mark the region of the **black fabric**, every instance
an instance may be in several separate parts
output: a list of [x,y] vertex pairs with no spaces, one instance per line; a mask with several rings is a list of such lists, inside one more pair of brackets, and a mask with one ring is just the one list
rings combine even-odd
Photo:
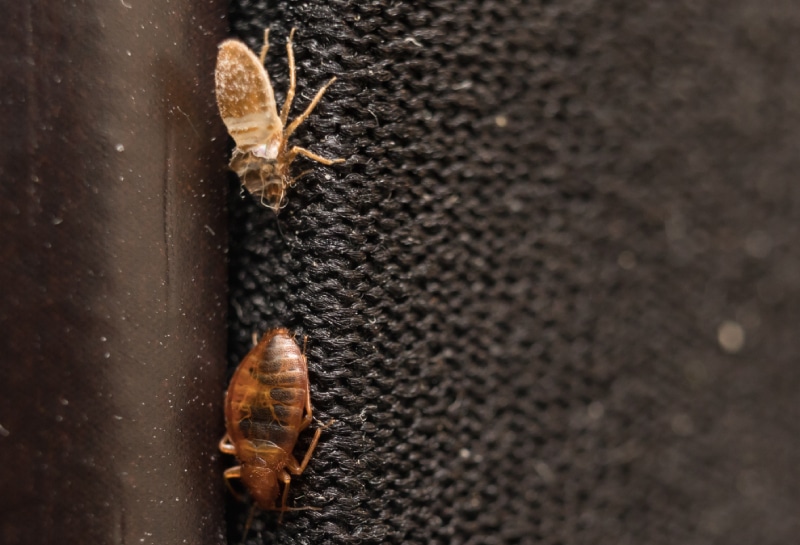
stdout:
[[[240,192],[231,174],[231,367],[248,351],[252,333],[280,325],[307,337],[315,427],[333,418],[305,474],[293,479],[289,504],[322,509],[289,513],[279,526],[275,513],[258,513],[247,543],[652,543],[789,543],[800,533],[800,451],[798,343],[798,187],[800,7],[793,3],[750,0],[563,2],[438,1],[425,3],[375,2],[236,2],[231,11],[232,32],[258,49],[265,24],[273,33],[267,67],[281,102],[286,88],[285,37],[295,25],[299,91],[294,116],[330,76],[339,78],[292,142],[347,163],[329,168],[299,160],[294,172],[312,169],[288,194],[288,204],[277,217]],[[229,500],[229,538],[238,541],[250,506]],[[304,432],[295,454],[301,456],[313,433]]]

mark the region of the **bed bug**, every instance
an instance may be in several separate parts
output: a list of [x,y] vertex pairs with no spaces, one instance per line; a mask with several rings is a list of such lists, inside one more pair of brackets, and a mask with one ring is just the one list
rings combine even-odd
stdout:
[[279,115],[272,87],[264,63],[269,46],[267,29],[264,33],[264,42],[259,58],[242,42],[234,39],[224,41],[219,48],[215,74],[217,103],[221,117],[236,145],[229,166],[239,177],[246,189],[260,200],[261,204],[277,212],[285,205],[285,192],[301,175],[293,178],[289,173],[289,167],[297,156],[301,155],[328,166],[345,161],[343,159],[327,159],[299,146],[288,147],[288,139],[298,127],[313,111],[328,88],[337,78],[332,78],[320,89],[304,112],[287,126],[288,117],[295,94],[296,82],[295,65],[292,42],[295,30],[291,31],[287,43],[290,82],[286,98]]
[[[299,463],[292,453],[300,432],[311,424],[312,418],[306,357],[288,330],[280,328],[267,331],[262,338],[240,363],[231,380],[224,402],[226,433],[218,446],[223,453],[235,455],[240,465],[227,469],[223,476],[230,487],[230,479],[239,479],[249,491],[258,507],[264,510],[285,511],[299,509],[286,507],[291,475],[300,475],[305,469],[318,443],[321,433],[331,422],[317,429],[303,460]],[[280,505],[276,504],[279,494],[279,481],[284,484]]]

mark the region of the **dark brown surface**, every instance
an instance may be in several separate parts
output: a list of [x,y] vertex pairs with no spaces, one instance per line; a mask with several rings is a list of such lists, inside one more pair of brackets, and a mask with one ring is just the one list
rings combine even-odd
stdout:
[[18,2],[5,5],[0,36],[0,234],[0,315],[2,374],[0,385],[0,540],[1,544],[218,543],[223,541],[222,490],[215,444],[222,432],[221,408],[225,343],[225,260],[226,238],[224,200],[224,142],[213,104],[213,67],[217,43],[225,33],[220,2],[85,2],[71,3]]
[[[236,2],[232,29],[256,48],[266,23],[273,29],[268,65],[280,102],[286,89],[285,36],[297,25],[298,93],[295,116],[328,77],[339,78],[292,142],[329,157],[347,157],[347,164],[330,168],[298,162],[296,172],[312,169],[289,193],[278,220],[247,196],[232,195],[231,264],[233,367],[250,348],[250,333],[279,325],[307,336],[312,401],[317,421],[338,420],[323,436],[306,473],[293,480],[290,504],[320,506],[322,511],[288,513],[279,527],[274,513],[259,514],[250,543],[587,544],[787,544],[800,536],[800,244],[800,107],[800,7],[796,2],[748,0],[555,2],[450,0],[420,3],[377,0],[370,2]],[[744,347],[718,342],[718,329],[744,328]],[[231,502],[235,543],[249,507]]]

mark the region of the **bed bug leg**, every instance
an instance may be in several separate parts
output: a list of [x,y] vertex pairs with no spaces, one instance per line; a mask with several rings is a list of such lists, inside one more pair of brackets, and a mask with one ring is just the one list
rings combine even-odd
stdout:
[[233,479],[237,479],[241,478],[241,466],[236,466],[226,469],[223,475],[227,482]]
[[269,48],[269,42],[268,38],[269,34],[269,29],[265,28],[264,32],[264,36],[263,43],[259,58],[262,65],[265,63],[266,56],[268,52]]
[[232,443],[228,434],[226,434],[222,439],[219,444],[219,449],[222,453],[231,455],[235,455],[237,451],[236,446]]
[[283,514],[288,511],[312,510],[317,511],[321,510],[320,508],[311,506],[297,507],[287,507],[288,491],[290,487],[291,479],[290,473],[284,471],[280,478],[284,485],[281,503],[281,508],[276,508],[280,513],[278,520],[279,525],[282,522]]
[[[285,101],[281,109],[280,116],[282,126],[285,127],[288,120],[289,112],[295,96],[296,86],[296,71],[295,60],[293,50],[293,39],[296,29],[293,27],[287,40],[287,55],[289,67],[289,76],[290,80]],[[288,134],[284,137],[288,139]]]
[[316,429],[315,434],[307,451],[302,462],[299,465],[295,459],[291,459],[289,464],[286,466],[289,472],[294,475],[299,475],[303,473],[309,462],[317,445],[323,431],[336,422],[334,418],[323,426]]
[[295,119],[284,131],[284,137],[286,140],[311,113],[321,100],[324,94],[330,86],[338,79],[334,77],[319,90],[312,101],[303,113]]
[[250,509],[243,533],[241,543],[241,545],[244,545],[248,534],[253,522],[255,512],[257,508],[257,504],[253,504],[252,508]]
[[294,177],[288,182],[288,186],[290,187],[294,185],[299,179],[312,172],[313,172],[313,169],[309,169],[302,172],[298,175]]
[[231,493],[237,501],[243,502],[244,500],[242,496],[234,489],[230,482],[233,479],[237,479],[241,478],[241,466],[235,466],[225,470],[223,474],[225,481],[226,485]]
[[288,162],[292,162],[296,157],[297,155],[301,155],[325,165],[328,166],[338,163],[342,163],[346,161],[340,158],[334,159],[328,159],[320,156],[304,148],[295,146],[288,152]]
[[284,470],[280,478],[284,484],[281,503],[280,514],[278,520],[279,525],[282,521],[283,515],[288,509],[286,504],[291,481],[291,475]]
[[[243,501],[243,499],[239,493],[235,491],[230,482],[233,479],[237,479],[241,478],[241,466],[235,466],[226,470],[223,475],[225,480],[225,484],[234,497],[239,501]],[[223,454],[236,455],[237,451],[235,445],[232,443],[228,434],[226,434],[219,443],[219,449]]]
[[[306,392],[305,411],[305,415],[303,419],[299,426],[299,430],[301,431],[305,429],[312,423],[313,419],[313,411],[311,406],[310,395],[310,388]],[[304,342],[302,355],[305,360],[306,356],[307,340],[308,338],[306,334],[304,337]]]
[[336,420],[330,420],[327,424],[317,429],[309,447],[302,462],[298,463],[294,457],[290,455],[284,470],[279,478],[284,484],[281,503],[281,507],[275,510],[280,510],[279,524],[284,512],[298,510],[319,510],[319,508],[313,507],[308,507],[290,508],[286,506],[291,480],[291,475],[299,475],[303,473],[307,466],[319,441],[322,431],[333,424]]

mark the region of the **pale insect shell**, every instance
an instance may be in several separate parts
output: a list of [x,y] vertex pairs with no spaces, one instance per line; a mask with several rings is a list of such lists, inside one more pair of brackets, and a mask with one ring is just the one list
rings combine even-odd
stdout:
[[223,42],[219,47],[215,75],[217,104],[223,121],[229,133],[234,140],[238,149],[269,160],[276,159],[283,137],[283,127],[278,113],[273,89],[266,71],[258,57],[241,41],[231,39]]

